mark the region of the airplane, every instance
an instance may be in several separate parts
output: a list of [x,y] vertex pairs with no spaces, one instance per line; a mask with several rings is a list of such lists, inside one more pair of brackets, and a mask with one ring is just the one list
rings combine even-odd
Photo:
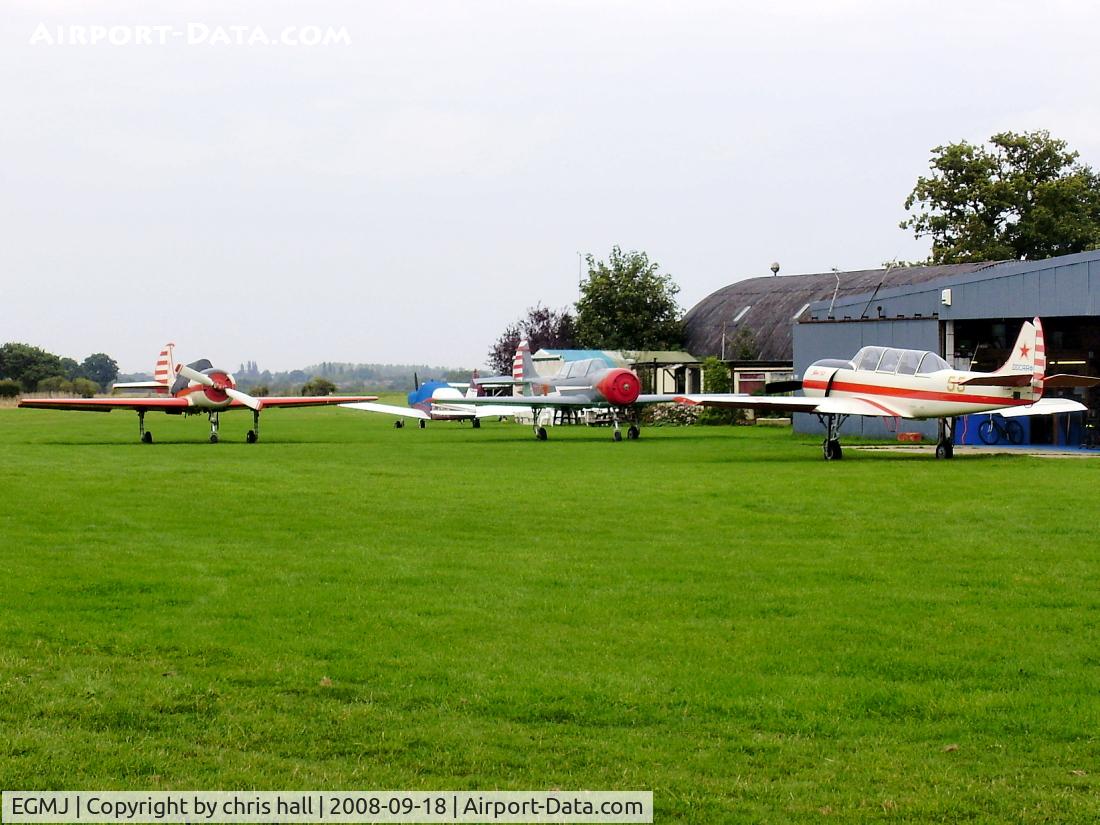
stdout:
[[394,427],[399,429],[404,426],[403,418],[417,419],[420,428],[425,428],[428,422],[436,420],[459,421],[470,421],[473,428],[480,428],[482,417],[500,417],[531,412],[529,408],[514,405],[495,409],[479,409],[464,402],[465,398],[479,395],[482,386],[475,371],[465,397],[455,386],[443,381],[427,381],[421,384],[414,373],[414,391],[408,393],[408,407],[370,402],[341,403],[341,407],[398,416],[398,420],[394,422]]
[[[537,440],[547,440],[547,429],[539,424],[540,414],[544,409],[565,409],[577,411],[590,408],[607,409],[612,415],[614,441],[621,441],[620,416],[630,415],[632,422],[627,431],[627,439],[634,440],[641,434],[633,415],[638,406],[673,401],[676,395],[640,395],[641,382],[639,376],[628,368],[609,367],[603,359],[586,359],[564,363],[556,375],[540,377],[535,370],[528,343],[525,339],[519,343],[514,357],[512,378],[503,375],[480,380],[476,383],[510,383],[524,387],[526,394],[507,396],[482,396],[462,398],[462,404],[476,407],[505,408],[518,405],[530,409],[533,414],[533,430]],[[434,397],[439,399],[441,391],[437,390]]]
[[1081,387],[1100,385],[1100,378],[1062,374],[1046,376],[1045,346],[1040,318],[1024,323],[1008,361],[992,373],[956,370],[934,352],[879,346],[864,346],[851,360],[825,359],[811,363],[802,379],[768,386],[774,392],[804,391],[804,396],[752,396],[741,394],[693,394],[676,396],[681,404],[773,411],[814,413],[826,429],[822,452],[826,460],[842,459],[838,429],[850,415],[922,420],[940,418],[936,457],[949,460],[953,455],[953,417],[986,411],[1008,417],[1085,411],[1085,405],[1071,399],[1042,397],[1046,388]]
[[138,413],[140,442],[153,443],[152,433],[145,429],[144,419],[147,412],[160,410],[168,414],[183,415],[207,414],[210,422],[210,443],[218,443],[219,415],[226,410],[251,409],[253,416],[253,428],[247,432],[246,441],[251,444],[259,440],[259,413],[265,408],[316,406],[375,400],[376,396],[253,397],[237,389],[233,376],[226,371],[213,367],[210,361],[202,359],[183,366],[174,364],[174,344],[168,343],[157,357],[153,381],[116,383],[114,389],[135,389],[151,391],[156,397],[25,399],[18,406],[26,408],[109,412],[114,409],[129,409]]

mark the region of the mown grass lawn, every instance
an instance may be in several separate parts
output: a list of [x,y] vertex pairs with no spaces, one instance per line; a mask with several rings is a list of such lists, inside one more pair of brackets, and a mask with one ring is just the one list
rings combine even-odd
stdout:
[[751,428],[648,429],[639,442],[612,443],[606,429],[556,428],[544,444],[512,424],[392,429],[388,419],[341,409],[265,412],[260,444],[243,444],[250,417],[223,416],[221,444],[208,445],[204,420],[148,416],[157,444],[139,445],[135,417],[3,409],[0,426],[0,787],[11,789],[642,789],[654,791],[656,821],[870,821],[1091,822],[1100,817],[1099,461],[980,456],[940,463],[928,457],[847,452],[842,463],[823,463],[818,440]]

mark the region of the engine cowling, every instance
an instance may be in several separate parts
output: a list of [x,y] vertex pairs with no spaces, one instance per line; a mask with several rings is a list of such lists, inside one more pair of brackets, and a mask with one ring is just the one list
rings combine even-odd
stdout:
[[232,388],[236,387],[231,375],[222,370],[216,369],[204,370],[204,374],[208,376],[215,382],[216,386],[212,387],[204,387],[203,392],[210,401],[217,403],[223,403],[229,400],[229,396],[224,391],[225,387]]
[[618,368],[609,370],[597,383],[596,388],[609,403],[618,406],[628,406],[636,401],[640,393],[640,379],[635,373],[627,369]]

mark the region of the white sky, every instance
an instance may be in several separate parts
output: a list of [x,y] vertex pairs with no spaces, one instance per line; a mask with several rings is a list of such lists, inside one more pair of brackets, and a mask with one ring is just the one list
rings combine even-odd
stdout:
[[[1100,168],[1099,3],[833,0],[826,2],[396,0],[392,2],[5,2],[0,9],[0,341],[25,341],[76,359],[105,350],[127,371],[149,370],[160,345],[172,339],[182,360],[206,357],[229,368],[252,358],[264,369],[291,369],[322,360],[478,365],[505,326],[538,301],[557,308],[576,299],[578,251],[605,258],[612,245],[644,250],[680,283],[684,309],[732,281],[766,274],[773,259],[788,274],[874,267],[891,258],[924,258],[930,246],[898,228],[904,201],[937,144],[984,140],[997,131],[1047,128]],[[39,24],[58,26],[248,26],[276,39],[287,25],[344,28],[352,44],[322,47],[191,45],[179,36],[165,46],[30,45]]]

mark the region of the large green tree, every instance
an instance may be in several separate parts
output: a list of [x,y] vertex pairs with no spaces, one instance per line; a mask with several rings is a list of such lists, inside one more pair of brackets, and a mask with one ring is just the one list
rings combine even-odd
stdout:
[[625,252],[615,245],[606,263],[587,255],[588,275],[581,287],[581,297],[576,303],[576,327],[578,344],[583,347],[617,350],[653,350],[678,349],[683,343],[682,311],[675,299],[679,289],[669,274],[660,272],[659,264],[650,261],[645,252],[635,251]]
[[80,372],[79,376],[94,382],[104,388],[118,377],[118,366],[114,359],[104,353],[95,353],[85,358],[79,368]]
[[1078,161],[1078,152],[1068,150],[1066,142],[1052,137],[1046,130],[1020,134],[1005,131],[991,137],[988,148],[961,141],[932,149],[931,175],[921,177],[905,202],[905,209],[914,213],[899,226],[913,231],[916,238],[932,238],[931,263],[948,263],[1011,259],[1036,259],[1100,248],[1100,175]]
[[19,381],[25,391],[32,392],[36,390],[38,382],[49,377],[66,375],[60,357],[28,344],[12,342],[0,346],[0,378],[7,378]]

